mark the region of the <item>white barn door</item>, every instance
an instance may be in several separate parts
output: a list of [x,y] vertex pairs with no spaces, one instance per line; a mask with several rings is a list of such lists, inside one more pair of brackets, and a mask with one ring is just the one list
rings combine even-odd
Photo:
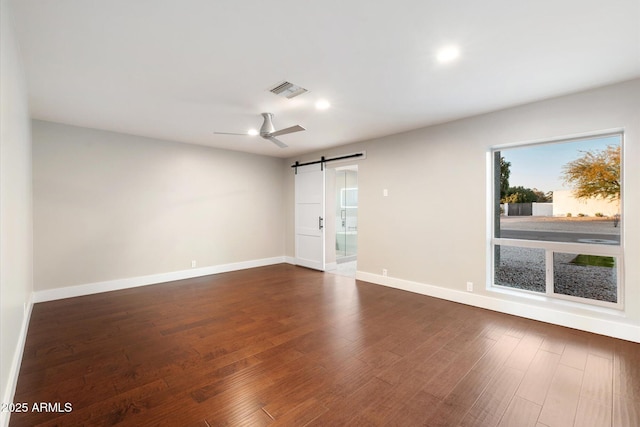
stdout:
[[295,248],[296,264],[302,266],[323,271],[325,270],[325,241],[324,234],[325,202],[325,173],[322,164],[309,165],[297,167],[297,172],[295,176]]

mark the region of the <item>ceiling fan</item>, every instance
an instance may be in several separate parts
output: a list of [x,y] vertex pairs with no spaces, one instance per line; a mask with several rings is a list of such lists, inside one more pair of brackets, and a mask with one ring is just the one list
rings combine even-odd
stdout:
[[[273,113],[262,113],[264,121],[258,134],[263,138],[272,142],[281,148],[285,148],[289,146],[275,137],[278,136],[306,130],[303,126],[296,125],[276,131],[272,123]],[[214,132],[214,134],[235,135],[252,135],[252,133],[236,133],[218,132]]]

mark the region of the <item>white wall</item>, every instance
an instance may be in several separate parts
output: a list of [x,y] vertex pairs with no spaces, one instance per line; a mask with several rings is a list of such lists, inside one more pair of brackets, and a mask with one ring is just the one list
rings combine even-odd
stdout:
[[[640,255],[640,169],[632,166],[640,163],[640,79],[629,82],[504,110],[497,112],[290,159],[288,163],[366,150],[366,159],[359,162],[358,278],[526,316],[603,333],[640,339],[640,263],[635,262]],[[502,294],[486,289],[489,273],[487,224],[491,222],[488,194],[488,151],[494,146],[543,140],[615,128],[625,128],[624,162],[624,185],[625,293],[626,313],[618,314],[591,310],[552,301],[526,299],[522,297]],[[292,222],[287,227],[287,255],[293,254]],[[467,280],[475,284],[474,294],[465,292]],[[387,269],[389,278],[381,277],[382,269]],[[290,183],[286,200],[292,200]],[[388,197],[383,197],[383,189],[388,189]],[[293,172],[289,171],[289,179],[293,180]]]
[[612,217],[617,214],[620,214],[619,201],[599,198],[585,199],[579,199],[575,198],[571,190],[556,190],[553,195],[553,216],[566,216],[568,213],[575,217],[581,214],[589,216],[595,216],[598,212],[608,217]]
[[[2,395],[2,402],[12,402],[28,320],[30,298],[32,291],[32,220],[31,141],[26,82],[17,44],[14,37],[11,19],[11,11],[7,0],[1,0],[0,5],[0,88],[0,277],[0,391]],[[0,425],[6,425],[9,415],[4,411],[0,416]]]
[[37,295],[46,290],[189,270],[193,259],[202,268],[284,256],[283,160],[262,156],[33,120],[34,216],[34,287]]
[[539,203],[535,202],[533,203],[532,204],[532,215],[535,216],[553,216],[554,203]]

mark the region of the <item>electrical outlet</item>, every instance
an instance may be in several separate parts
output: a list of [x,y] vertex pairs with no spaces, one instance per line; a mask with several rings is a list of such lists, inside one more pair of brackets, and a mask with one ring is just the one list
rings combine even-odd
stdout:
[[194,268],[196,267],[196,260],[192,260],[191,263],[191,267]]
[[383,197],[388,197],[388,189],[383,189]]
[[388,273],[387,269],[382,269],[382,276],[386,277],[388,274]]
[[468,282],[466,283],[467,289],[468,292],[473,292],[473,284],[472,282]]

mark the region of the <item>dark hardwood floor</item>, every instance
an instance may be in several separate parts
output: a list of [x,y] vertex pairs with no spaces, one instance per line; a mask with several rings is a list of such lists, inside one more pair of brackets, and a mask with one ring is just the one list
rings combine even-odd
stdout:
[[[640,426],[640,344],[604,337],[379,286],[284,264],[34,305],[14,402],[29,404],[29,412],[12,414],[10,426],[149,425],[178,426],[340,426],[344,425],[437,426],[603,426]],[[32,412],[33,403],[61,403],[44,409],[64,411],[66,402],[71,403],[72,412]]]

